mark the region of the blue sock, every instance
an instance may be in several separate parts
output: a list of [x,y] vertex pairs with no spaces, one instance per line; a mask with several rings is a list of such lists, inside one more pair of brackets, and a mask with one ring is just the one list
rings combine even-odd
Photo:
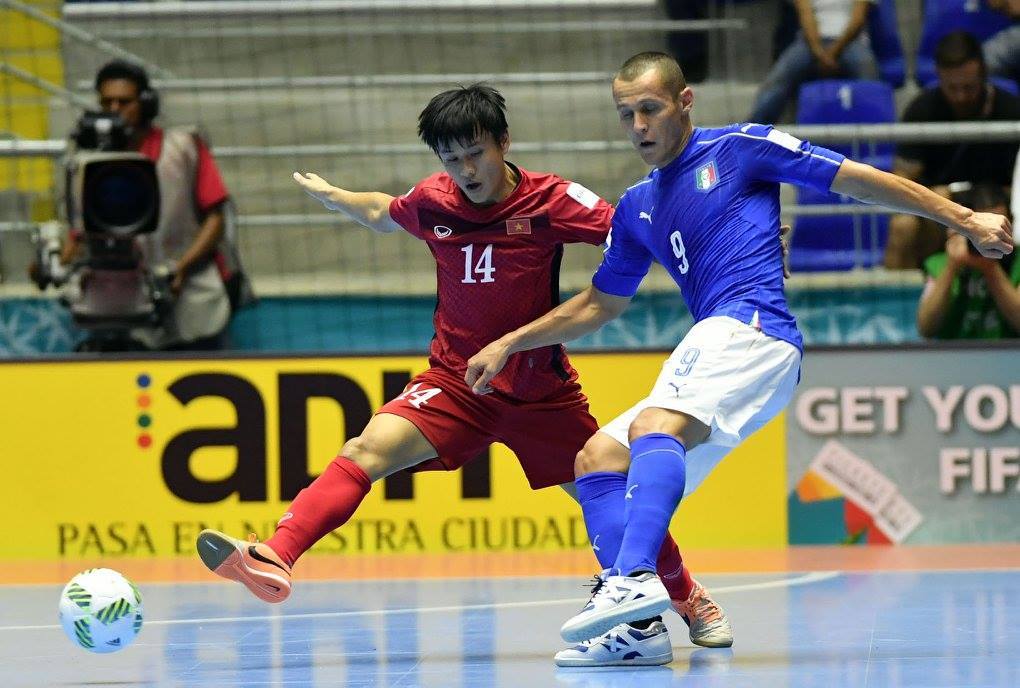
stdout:
[[619,553],[612,567],[625,576],[637,571],[656,572],[656,560],[671,519],[683,495],[686,476],[685,462],[686,450],[682,443],[669,434],[651,433],[631,441],[631,461],[625,497],[625,529]]
[[595,555],[603,569],[611,567],[616,560],[624,532],[624,522],[625,493],[627,485],[627,477],[626,473],[610,472],[595,472],[576,478],[575,484],[586,527]]

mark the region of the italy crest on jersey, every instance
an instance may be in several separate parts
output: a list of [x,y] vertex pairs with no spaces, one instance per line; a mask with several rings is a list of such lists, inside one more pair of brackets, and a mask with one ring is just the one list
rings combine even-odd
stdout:
[[715,161],[713,160],[697,168],[695,174],[696,188],[700,191],[707,192],[717,184],[718,180],[718,174],[716,168]]

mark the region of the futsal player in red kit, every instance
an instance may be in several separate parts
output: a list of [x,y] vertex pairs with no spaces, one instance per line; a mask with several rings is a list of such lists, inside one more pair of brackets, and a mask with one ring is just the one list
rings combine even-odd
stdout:
[[[533,490],[561,484],[574,498],[575,458],[598,427],[561,344],[515,354],[484,396],[474,395],[464,381],[467,359],[489,342],[543,315],[559,303],[558,271],[564,243],[604,244],[611,225],[613,207],[583,186],[551,174],[526,171],[505,160],[510,143],[503,96],[489,86],[475,85],[439,93],[419,115],[418,135],[439,157],[445,170],[422,180],[402,197],[337,189],[315,174],[294,174],[295,181],[314,199],[379,233],[403,230],[424,241],[436,258],[438,299],[428,368],[375,414],[360,436],[348,440],[321,475],[299,493],[267,542],[243,541],[209,529],[198,535],[197,549],[205,565],[217,575],[243,583],[264,602],[281,602],[290,595],[292,569],[297,559],[320,539],[350,519],[374,482],[401,470],[456,470],[495,442],[506,444],[516,455]],[[557,662],[564,665],[661,664],[672,660],[671,646],[665,627],[659,618],[622,626],[557,656]],[[727,646],[733,642],[729,623],[701,585],[693,581],[671,536],[667,534],[658,559],[658,570],[691,630],[691,641],[705,646]],[[618,509],[622,529],[625,496],[620,493]],[[585,473],[592,472],[592,459],[586,458]]]

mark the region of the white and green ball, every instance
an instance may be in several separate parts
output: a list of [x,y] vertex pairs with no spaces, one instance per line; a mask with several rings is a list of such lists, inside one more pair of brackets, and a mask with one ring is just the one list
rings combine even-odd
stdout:
[[74,643],[87,650],[98,653],[109,653],[123,649],[133,642],[141,629],[143,618],[142,597],[137,587],[121,574],[111,569],[100,568],[87,570],[74,576],[62,591],[59,607],[60,620],[65,632]]

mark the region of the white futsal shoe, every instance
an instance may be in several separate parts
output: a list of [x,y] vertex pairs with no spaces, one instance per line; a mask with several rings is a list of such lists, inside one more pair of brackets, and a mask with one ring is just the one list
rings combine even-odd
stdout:
[[558,652],[555,656],[555,664],[562,667],[656,666],[670,663],[673,658],[671,643],[666,626],[660,621],[654,621],[645,629],[640,629],[624,624],[618,625],[602,636],[583,641],[572,647]]
[[686,601],[672,600],[672,606],[688,625],[690,640],[696,645],[709,648],[725,648],[733,645],[733,633],[729,622],[724,612],[700,583],[695,580],[693,589]]
[[604,571],[593,589],[591,598],[582,611],[567,621],[561,628],[561,637],[568,642],[579,642],[603,635],[621,623],[651,618],[670,608],[671,602],[668,592],[658,577],[653,573],[647,572],[636,576],[608,575]]

